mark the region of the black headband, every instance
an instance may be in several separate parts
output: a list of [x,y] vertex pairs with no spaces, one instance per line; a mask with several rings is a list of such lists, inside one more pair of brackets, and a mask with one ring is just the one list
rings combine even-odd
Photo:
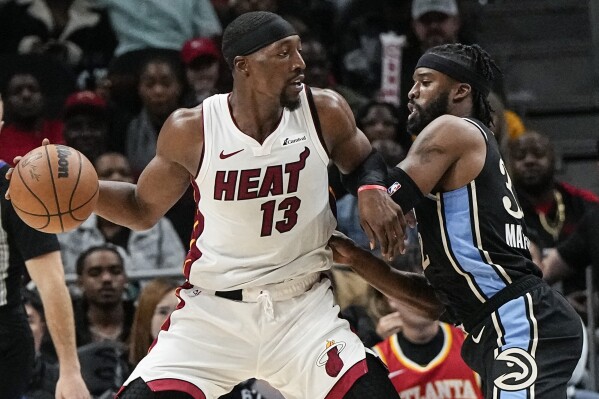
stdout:
[[292,25],[281,17],[273,13],[273,18],[265,22],[254,30],[247,33],[243,36],[222,49],[225,59],[232,61],[236,56],[244,56],[255,52],[279,40],[294,35],[298,34]]
[[491,87],[491,82],[482,75],[459,63],[447,58],[431,53],[426,53],[418,61],[416,68],[424,67],[436,70],[460,82],[467,83],[471,85],[475,89],[481,92],[485,97],[489,94]]

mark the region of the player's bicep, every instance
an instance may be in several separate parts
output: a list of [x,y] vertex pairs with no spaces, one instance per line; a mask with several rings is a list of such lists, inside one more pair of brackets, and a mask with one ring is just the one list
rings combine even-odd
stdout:
[[443,179],[463,155],[467,151],[472,147],[472,134],[464,133],[461,119],[446,115],[438,118],[429,124],[420,134],[414,142],[406,157],[399,165],[411,178],[423,194],[428,194],[437,186],[439,186]]
[[180,199],[190,184],[191,178],[197,170],[200,160],[203,144],[201,126],[201,114],[196,110],[181,110],[175,112],[165,123],[161,130],[158,138],[156,155],[146,167],[140,176],[137,183],[137,197],[153,215],[162,215]]
[[413,145],[406,157],[398,166],[406,172],[424,195],[430,193],[439,182],[447,171],[455,161],[455,157],[445,148],[432,143],[424,143],[421,145]]
[[371,151],[371,145],[364,133],[357,128],[353,114],[347,102],[337,93],[331,90],[322,90],[314,89],[314,99],[320,122],[324,141],[332,160],[337,166],[342,173],[346,174],[352,171],[361,164]]

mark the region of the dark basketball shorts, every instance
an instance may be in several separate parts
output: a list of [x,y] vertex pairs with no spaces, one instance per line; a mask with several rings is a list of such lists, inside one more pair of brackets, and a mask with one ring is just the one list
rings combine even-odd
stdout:
[[20,399],[25,392],[30,379],[34,361],[34,346],[32,334],[26,317],[25,310],[21,307],[9,310],[5,309],[0,311],[0,398],[5,399]]
[[567,383],[571,376],[581,355],[583,338],[583,327],[580,319],[564,297],[544,283],[531,291],[507,302],[473,328],[462,346],[462,355],[466,363],[480,375],[486,399],[565,399]]

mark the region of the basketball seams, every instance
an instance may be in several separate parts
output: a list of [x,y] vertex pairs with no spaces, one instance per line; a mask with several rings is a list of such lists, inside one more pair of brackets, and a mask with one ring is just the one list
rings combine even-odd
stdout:
[[25,211],[16,205],[12,201],[13,208],[23,213],[38,216],[47,218],[46,224],[39,228],[42,229],[46,227],[50,224],[51,220],[51,216],[49,210],[39,196],[33,191],[22,177],[21,172],[22,167],[20,163],[16,167],[17,175],[21,183],[29,192],[42,206],[46,212],[46,215],[33,214]]
[[[15,167],[15,173],[12,182],[13,189],[11,198],[14,209],[24,222],[35,229],[48,233],[58,233],[72,230],[86,220],[92,212],[97,201],[100,187],[97,175],[92,164],[85,156],[75,149],[62,145],[49,145],[30,151],[32,159],[25,157],[22,163],[18,163]],[[37,168],[34,176],[29,168]],[[73,162],[79,162],[78,166],[74,166]],[[68,163],[60,161],[67,158]],[[57,208],[51,211],[52,205]]]
[[86,206],[97,197],[99,190],[99,183],[96,189],[90,198],[77,207],[75,208],[70,208],[69,212],[65,212],[62,214],[70,214],[71,218],[78,221],[85,221],[89,216],[83,219],[79,219],[73,215],[73,211],[74,212],[85,207]]
[[[55,180],[54,179],[49,152],[48,151],[48,145],[43,146],[46,153],[46,159],[48,167],[53,190],[54,192],[54,198],[56,202],[57,210],[57,215],[59,219],[62,232],[65,232],[62,217],[60,205],[58,193]],[[56,146],[53,146],[54,150],[56,151]]]
[[70,216],[74,219],[79,221],[79,219],[74,216],[72,213],[78,209],[73,209],[73,203],[76,191],[80,181],[83,166],[82,163],[81,153],[77,152],[76,154],[78,159],[79,168],[78,169],[77,177],[70,196],[69,201],[68,207],[69,211],[68,212]]

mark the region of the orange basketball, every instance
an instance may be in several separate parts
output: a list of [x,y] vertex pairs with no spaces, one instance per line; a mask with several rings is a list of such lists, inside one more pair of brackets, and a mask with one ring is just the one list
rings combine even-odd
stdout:
[[28,225],[40,231],[48,233],[60,233],[74,229],[90,216],[98,199],[99,185],[97,174],[91,162],[80,152],[70,147],[63,145],[47,145],[36,148],[25,155],[14,169],[10,182],[9,191],[12,204],[19,217]]

